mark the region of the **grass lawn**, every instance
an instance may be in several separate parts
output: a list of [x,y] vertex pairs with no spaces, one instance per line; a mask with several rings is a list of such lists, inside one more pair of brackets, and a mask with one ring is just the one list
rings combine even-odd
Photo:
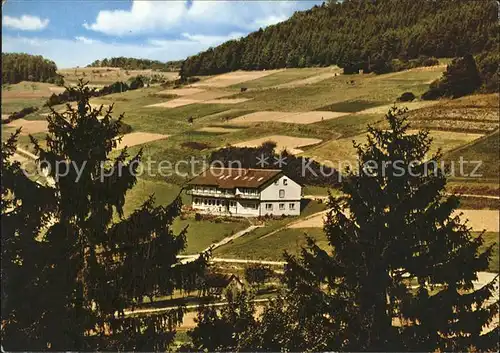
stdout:
[[230,86],[232,88],[236,88],[245,87],[249,89],[254,89],[265,88],[274,86],[294,81],[303,79],[320,74],[324,72],[328,72],[331,68],[303,68],[301,69],[288,69],[260,78]]
[[190,215],[190,217],[186,219],[176,219],[173,224],[173,228],[174,232],[179,232],[187,226],[187,246],[183,253],[186,254],[195,254],[204,250],[214,243],[234,234],[235,233],[248,227],[249,225],[247,220],[238,218],[228,219],[222,219],[218,222],[211,220],[207,220],[195,221],[193,215]]
[[[288,244],[292,239],[285,235],[283,239],[279,237],[274,241],[274,237],[282,232],[286,233],[289,231],[302,234],[304,229],[287,229],[279,230],[284,227],[289,223],[296,220],[324,210],[327,204],[314,201],[310,201],[302,210],[300,217],[286,217],[273,219],[265,221],[265,226],[254,230],[254,231],[227,244],[215,250],[213,255],[219,257],[250,259],[265,259],[278,261],[282,259],[282,254],[284,250],[288,249]],[[317,228],[310,234],[319,235],[318,231],[322,232],[321,228]],[[278,232],[262,239],[258,239],[274,231]],[[266,246],[268,250],[261,253]]]
[[283,253],[286,251],[293,255],[298,255],[303,247],[307,245],[306,234],[311,237],[317,240],[319,246],[323,247],[327,245],[327,240],[321,228],[292,229],[288,228],[280,231],[265,238],[260,239],[258,233],[248,235],[241,238],[232,243],[222,247],[216,250],[214,255],[219,257],[268,260],[283,261]]

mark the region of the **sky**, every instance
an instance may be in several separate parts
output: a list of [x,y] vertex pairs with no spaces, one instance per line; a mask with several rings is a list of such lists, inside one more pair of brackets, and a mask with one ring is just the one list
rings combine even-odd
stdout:
[[262,1],[254,0],[238,1],[206,0],[152,1],[142,0],[138,1],[126,0],[103,1],[91,0],[80,1],[66,0],[7,0],[2,9],[2,52],[21,52],[43,56],[56,62],[58,68],[65,68],[88,65],[95,60],[107,57],[119,56],[154,59],[162,61],[179,60],[232,39],[237,39],[251,32],[285,20],[296,11],[308,9],[323,2],[317,0],[285,1]]

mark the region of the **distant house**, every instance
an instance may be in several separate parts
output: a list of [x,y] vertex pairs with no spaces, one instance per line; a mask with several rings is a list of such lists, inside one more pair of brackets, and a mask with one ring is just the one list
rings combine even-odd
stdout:
[[268,215],[299,215],[302,192],[302,186],[284,174],[282,170],[272,169],[211,168],[210,168],[190,181],[188,185],[189,189],[188,193],[192,195],[192,207],[204,213],[254,217]]

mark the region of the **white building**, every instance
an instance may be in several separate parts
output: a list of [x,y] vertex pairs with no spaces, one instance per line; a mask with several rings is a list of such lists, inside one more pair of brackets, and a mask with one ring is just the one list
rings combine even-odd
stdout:
[[192,196],[192,207],[204,213],[221,214],[240,216],[289,215],[299,215],[302,192],[302,186],[284,174],[281,170],[269,169],[212,168],[211,168],[189,181],[189,192]]

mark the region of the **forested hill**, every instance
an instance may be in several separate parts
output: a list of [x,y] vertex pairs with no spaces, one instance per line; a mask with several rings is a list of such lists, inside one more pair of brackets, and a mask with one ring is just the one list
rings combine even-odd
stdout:
[[54,62],[38,55],[32,55],[24,53],[2,53],[2,84],[14,84],[23,81],[29,81],[46,82],[60,84],[64,84],[61,76],[57,74],[57,67]]
[[453,0],[345,0],[341,2],[333,1],[302,12],[297,12],[288,20],[255,32],[239,40],[233,40],[188,58],[184,63],[181,72],[182,76],[222,73],[239,69],[252,70],[291,67],[325,66],[336,64],[351,72],[361,69],[372,71],[374,67],[382,65],[395,58],[406,60],[416,58],[422,55],[438,57],[455,57],[469,53],[473,54],[496,48],[495,44],[498,28],[498,13],[496,0],[471,1]]
[[155,60],[133,58],[121,57],[113,57],[111,58],[106,58],[102,60],[97,60],[86,66],[89,67],[112,67],[121,68],[129,70],[136,70],[151,69],[161,71],[177,71],[181,68],[182,60],[176,61],[163,62]]

